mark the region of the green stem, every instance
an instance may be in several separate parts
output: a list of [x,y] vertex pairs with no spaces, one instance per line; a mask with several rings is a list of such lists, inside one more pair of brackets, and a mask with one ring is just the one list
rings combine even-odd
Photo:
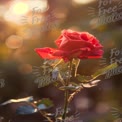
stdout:
[[64,108],[64,112],[62,116],[62,120],[65,120],[66,116],[66,114],[68,106],[68,101],[69,91],[67,90],[65,90],[65,95]]
[[[67,111],[68,105],[69,92],[70,91],[66,89],[65,92],[65,96],[64,105],[64,109],[62,117],[62,120],[65,121]],[[69,75],[68,80],[67,80],[65,85],[68,86],[70,82],[70,79],[72,67],[72,61],[70,61],[69,66],[69,70],[70,74]]]

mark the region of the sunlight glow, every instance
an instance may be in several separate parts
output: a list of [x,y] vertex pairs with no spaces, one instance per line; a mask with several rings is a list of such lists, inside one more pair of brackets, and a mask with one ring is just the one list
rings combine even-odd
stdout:
[[10,8],[12,13],[16,15],[22,15],[26,14],[29,10],[29,8],[27,4],[23,2],[16,2],[10,7],[12,8]]
[[87,4],[94,1],[95,0],[74,0],[72,1],[78,4]]
[[31,10],[32,11],[35,9],[36,12],[44,12],[48,10],[49,8],[47,0],[36,0],[38,1],[34,0],[36,1],[30,0],[28,0],[27,3],[29,6],[29,7]]
[[[28,0],[26,1],[22,0],[21,2],[17,0],[15,0],[11,2],[10,7],[6,12],[5,11],[4,17],[6,21],[10,21],[18,24],[22,24],[22,18],[24,15],[27,19],[27,22],[29,21],[28,19],[30,18],[32,22],[32,18],[31,14],[28,14],[29,12],[33,14],[34,16],[34,14],[38,14],[41,15],[41,14],[49,9],[49,6],[47,0],[38,0],[32,1],[34,0]],[[28,24],[30,23],[28,23],[26,23]]]

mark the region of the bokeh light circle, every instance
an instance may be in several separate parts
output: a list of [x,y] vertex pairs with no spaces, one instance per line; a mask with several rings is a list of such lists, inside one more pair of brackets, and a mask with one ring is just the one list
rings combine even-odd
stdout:
[[5,41],[7,47],[11,49],[15,49],[19,48],[23,45],[23,41],[22,37],[16,35],[12,35],[6,39],[6,43]]

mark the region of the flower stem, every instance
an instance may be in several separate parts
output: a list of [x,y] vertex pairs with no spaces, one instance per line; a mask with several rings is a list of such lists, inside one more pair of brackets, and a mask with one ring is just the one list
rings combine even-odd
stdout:
[[[67,111],[68,105],[69,91],[70,90],[66,89],[65,92],[64,96],[65,94],[64,98],[65,96],[64,103],[64,109],[62,117],[62,120],[65,121]],[[72,61],[70,61],[69,66],[69,71],[68,78],[65,84],[67,87],[69,85],[70,81],[71,74],[72,68]]]
[[33,103],[29,103],[30,105],[37,109],[40,114],[45,118],[49,121],[47,122],[53,122],[50,117],[46,116],[46,112],[44,112],[38,109],[38,107]]
[[64,108],[64,112],[62,116],[62,120],[65,120],[66,116],[66,114],[68,106],[68,101],[69,91],[67,90],[65,90],[65,95]]

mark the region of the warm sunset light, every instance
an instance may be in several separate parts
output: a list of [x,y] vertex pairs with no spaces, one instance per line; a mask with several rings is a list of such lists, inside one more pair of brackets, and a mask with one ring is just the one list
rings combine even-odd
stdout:
[[122,0],[0,0],[0,122],[122,122],[122,43]]
[[23,40],[20,36],[14,35],[12,35],[6,39],[6,43],[5,41],[7,47],[11,49],[15,49],[20,48],[23,44]]
[[23,16],[28,19],[30,17],[32,21],[32,17],[31,15],[27,15],[29,11],[30,12],[34,15],[35,14],[40,14],[40,15],[44,12],[48,10],[49,8],[47,0],[38,0],[36,1],[28,0],[26,1],[12,1],[10,5],[10,7],[5,13],[3,16],[4,16],[5,20],[17,23],[18,24],[22,24],[22,21],[20,21],[24,18],[22,18]]
[[18,15],[22,15],[27,13],[29,9],[29,8],[27,4],[23,2],[17,2],[13,4],[11,8],[12,9],[12,13]]
[[72,1],[78,4],[87,4],[95,0],[74,0]]

